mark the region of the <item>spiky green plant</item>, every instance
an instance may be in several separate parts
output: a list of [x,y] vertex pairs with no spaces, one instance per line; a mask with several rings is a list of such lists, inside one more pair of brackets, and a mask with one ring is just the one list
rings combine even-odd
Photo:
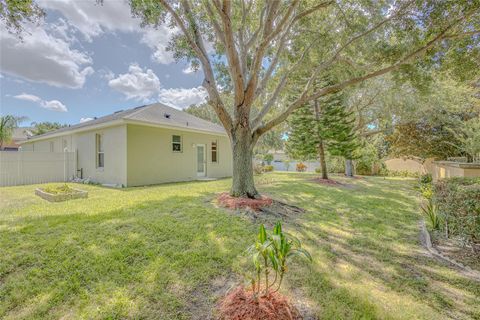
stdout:
[[[289,234],[283,232],[281,223],[277,222],[273,229],[273,233],[268,234],[264,225],[260,225],[259,231],[256,242],[248,250],[252,256],[252,259],[255,271],[255,277],[252,277],[252,289],[256,297],[260,294],[261,290],[262,276],[262,270],[264,275],[264,295],[268,295],[270,289],[276,287],[273,292],[279,291],[288,268],[288,262],[295,256],[303,256],[312,262],[312,257],[306,250],[302,248],[300,240]],[[270,282],[270,276],[273,272],[273,281]]]
[[428,198],[426,203],[423,204],[421,208],[423,213],[427,218],[432,226],[432,230],[438,230],[440,229],[441,221],[440,217],[438,214],[437,209],[434,203],[432,198]]

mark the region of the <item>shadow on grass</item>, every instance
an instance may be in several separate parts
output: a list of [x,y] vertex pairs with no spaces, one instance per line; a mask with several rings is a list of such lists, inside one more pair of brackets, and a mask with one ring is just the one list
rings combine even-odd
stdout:
[[[355,182],[357,188],[349,189],[304,183],[301,188],[288,181],[279,181],[264,190],[275,197],[281,196],[290,202],[308,209],[309,213],[295,220],[292,224],[305,244],[321,261],[315,270],[300,264],[302,269],[291,281],[293,287],[305,287],[311,299],[315,300],[320,306],[322,317],[329,318],[354,318],[360,315],[367,318],[390,317],[397,312],[385,313],[385,310],[396,310],[404,315],[393,318],[436,318],[433,310],[444,316],[459,319],[479,318],[480,284],[458,274],[448,266],[431,258],[420,247],[417,222],[420,218],[417,213],[416,199],[411,190],[411,183],[386,181],[373,182],[368,180]],[[367,303],[377,300],[376,304],[382,306],[383,311],[366,307],[351,314],[352,308],[343,309],[345,313],[338,310],[338,303],[331,303],[332,294],[320,286],[320,294],[316,277],[330,279],[335,283],[335,299],[349,304],[353,292],[364,292],[365,296],[357,296],[359,301]],[[302,227],[298,228],[299,219]]]
[[[28,210],[57,209],[51,214],[37,217],[27,216],[9,220],[6,228],[0,229],[0,302],[0,317],[23,318],[82,318],[210,319],[219,281],[229,282],[231,272],[241,272],[244,267],[238,258],[254,239],[257,225],[212,206],[209,202],[220,185],[203,182],[182,182],[175,184],[114,190],[102,196],[114,196],[123,201],[117,210],[108,210],[101,206],[89,215],[89,205],[101,204],[103,198],[95,198],[95,194],[86,202],[73,202],[69,205],[43,204]],[[279,175],[270,183],[260,186],[260,190],[286,202],[308,209],[306,213],[285,222],[285,228],[298,235],[313,255],[314,263],[295,262],[287,277],[286,292],[310,302],[319,319],[437,318],[441,316],[455,318],[479,318],[478,307],[480,286],[454,273],[447,267],[424,255],[418,244],[416,204],[410,184],[400,181],[355,180],[356,189],[334,188],[305,182],[305,175]],[[169,196],[161,200],[138,195],[149,192],[162,193],[171,187],[184,196]],[[191,186],[202,186],[201,192],[195,191],[198,196],[188,196]],[[86,207],[71,212],[78,204]]]
[[[228,281],[231,273],[240,267],[236,260],[254,239],[256,226],[204,204],[201,199],[212,195],[208,193],[199,197],[177,196],[161,201],[142,202],[140,210],[136,206],[92,215],[76,214],[46,216],[42,218],[22,218],[11,229],[2,231],[1,248],[5,251],[0,266],[0,295],[4,298],[0,304],[0,316],[8,318],[60,318],[64,316],[94,318],[204,319],[212,318],[215,301],[212,283],[221,279]],[[207,300],[198,296],[205,295]],[[356,303],[352,297],[351,303]]]

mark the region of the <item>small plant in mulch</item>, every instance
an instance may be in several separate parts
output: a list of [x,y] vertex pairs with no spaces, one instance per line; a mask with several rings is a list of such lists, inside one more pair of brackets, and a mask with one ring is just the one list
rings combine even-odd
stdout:
[[301,246],[301,242],[293,236],[283,232],[281,223],[277,222],[273,229],[273,233],[267,233],[263,223],[260,227],[256,242],[247,251],[251,256],[254,271],[252,276],[248,277],[251,285],[247,288],[240,286],[233,290],[220,301],[218,313],[221,320],[252,320],[257,319],[274,320],[301,319],[300,313],[290,302],[286,297],[279,292],[289,265],[291,258],[298,256],[302,256],[310,261],[312,260],[310,254]]

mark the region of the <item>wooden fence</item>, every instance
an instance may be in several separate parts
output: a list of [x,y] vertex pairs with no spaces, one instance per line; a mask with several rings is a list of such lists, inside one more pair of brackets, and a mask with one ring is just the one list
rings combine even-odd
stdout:
[[10,186],[32,184],[52,182],[60,182],[67,181],[74,177],[76,173],[76,156],[75,152],[41,152],[21,151],[17,152],[13,151],[0,151],[0,186]]

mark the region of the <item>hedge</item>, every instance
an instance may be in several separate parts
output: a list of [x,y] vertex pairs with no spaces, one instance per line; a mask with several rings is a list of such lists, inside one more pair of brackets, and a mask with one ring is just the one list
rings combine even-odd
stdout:
[[438,181],[434,186],[434,199],[438,212],[442,217],[444,226],[447,230],[448,235],[461,237],[467,243],[480,243],[480,178],[452,178]]

